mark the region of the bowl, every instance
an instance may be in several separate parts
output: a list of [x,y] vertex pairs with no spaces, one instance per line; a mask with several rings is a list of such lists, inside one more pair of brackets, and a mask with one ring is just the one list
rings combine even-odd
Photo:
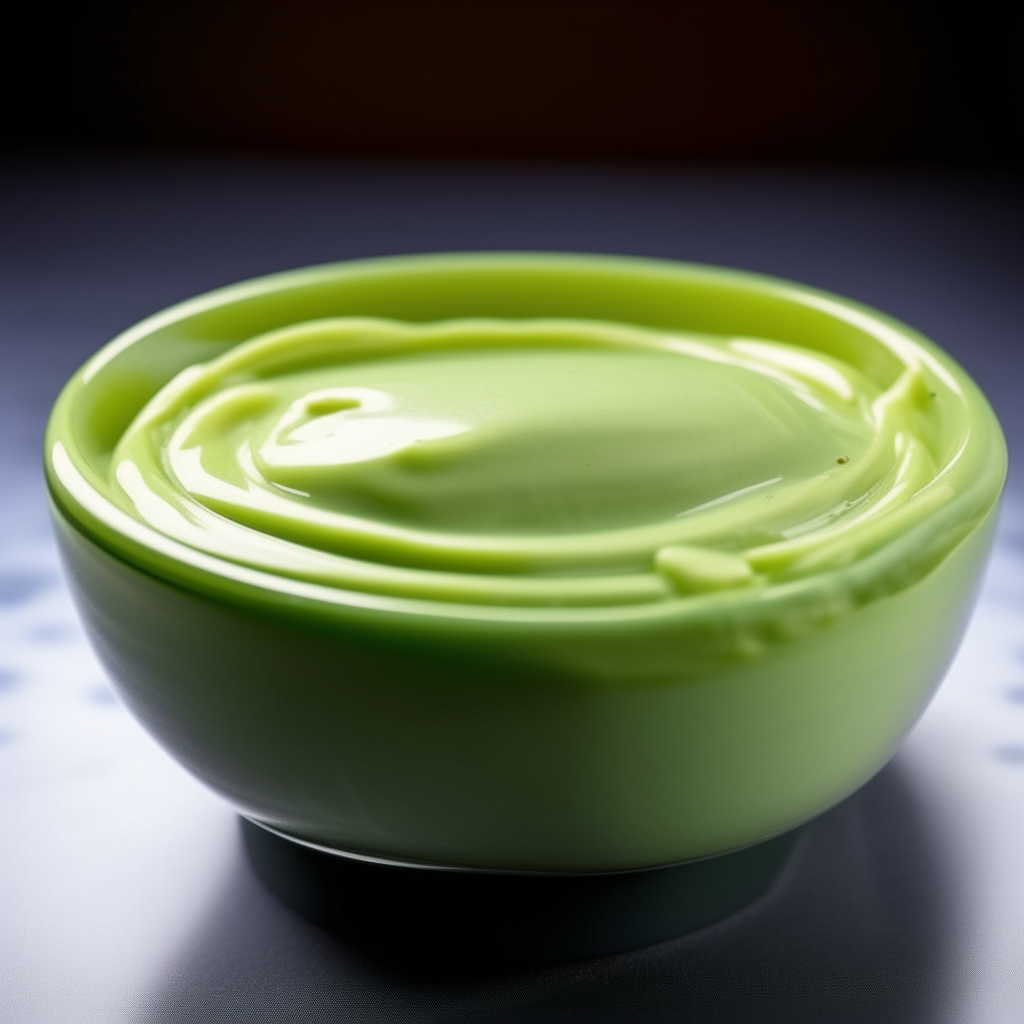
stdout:
[[[726,269],[634,258],[504,253],[413,256],[346,262],[278,274],[215,291],[158,313],[113,340],[78,371],[57,399],[46,434],[46,470],[62,559],[89,636],[126,706],[180,763],[256,824],[313,846],[386,862],[530,872],[619,872],[689,862],[742,849],[783,834],[846,798],[886,764],[937,688],[966,627],[992,535],[1007,459],[998,422],[977,386],[949,356],[909,327],[857,303],[790,282]],[[237,445],[241,422],[261,437]]]

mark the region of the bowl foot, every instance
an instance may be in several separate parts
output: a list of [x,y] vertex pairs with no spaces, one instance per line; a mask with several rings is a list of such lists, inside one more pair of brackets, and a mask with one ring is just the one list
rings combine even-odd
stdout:
[[435,868],[368,861],[291,839],[254,822],[242,818],[244,842],[253,868],[266,887],[292,910],[358,946],[402,960],[462,965],[485,962],[569,960],[608,954],[663,941],[710,924],[741,909],[766,891],[787,858],[799,829],[731,854],[673,866],[615,873],[545,874]]

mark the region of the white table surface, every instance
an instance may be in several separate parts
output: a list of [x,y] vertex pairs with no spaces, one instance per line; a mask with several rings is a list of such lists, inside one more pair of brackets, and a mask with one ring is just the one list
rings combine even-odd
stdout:
[[[659,946],[598,960],[474,977],[435,977],[374,960],[293,915],[262,890],[243,859],[235,814],[159,749],[118,703],[82,633],[61,576],[46,522],[37,457],[40,430],[52,395],[76,364],[120,327],[165,303],[250,274],[331,258],[407,249],[532,247],[641,252],[723,262],[798,277],[876,303],[938,335],[990,390],[1015,445],[1022,418],[1010,405],[1024,384],[1012,268],[1021,265],[1006,239],[1012,207],[996,182],[818,173],[641,170],[371,167],[126,158],[111,162],[40,161],[15,167],[5,179],[3,430],[0,593],[0,1019],[7,1021],[952,1021],[970,1024],[1020,1024],[1024,1019],[1024,489],[1014,476],[976,614],[949,677],[891,765],[861,792],[814,824],[769,896],[730,920]],[[967,323],[979,332],[961,352],[954,342]]]

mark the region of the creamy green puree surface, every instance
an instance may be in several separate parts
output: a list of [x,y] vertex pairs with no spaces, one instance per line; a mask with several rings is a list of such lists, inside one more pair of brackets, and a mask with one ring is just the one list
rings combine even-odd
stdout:
[[[881,383],[834,355],[769,339],[656,330],[610,322],[566,319],[458,319],[416,324],[378,318],[342,317],[295,324],[245,341],[212,360],[187,367],[162,387],[123,432],[109,462],[109,493],[127,516],[194,550],[267,573],[349,591],[463,605],[595,607],[676,602],[739,589],[765,588],[849,565],[891,542],[955,496],[955,459],[935,448],[940,432],[936,396],[921,367],[910,362]],[[923,574],[959,537],[948,526],[940,535],[916,540],[891,588]]]

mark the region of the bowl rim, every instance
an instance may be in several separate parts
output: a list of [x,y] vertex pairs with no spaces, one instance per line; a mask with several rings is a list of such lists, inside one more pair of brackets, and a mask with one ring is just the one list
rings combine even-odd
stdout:
[[329,622],[341,618],[392,617],[532,629],[578,627],[591,629],[642,622],[686,621],[701,628],[752,600],[765,607],[789,604],[822,623],[842,613],[841,605],[859,605],[906,586],[906,559],[922,523],[850,565],[771,586],[754,594],[743,589],[649,604],[594,607],[521,607],[457,604],[352,591],[280,576],[203,553],[163,534],[120,509],[103,494],[96,471],[76,440],[72,417],[77,399],[92,379],[146,338],[206,313],[311,286],[427,271],[596,272],[671,284],[726,286],[789,302],[817,312],[875,338],[891,352],[918,359],[960,395],[970,422],[967,441],[976,455],[976,470],[961,494],[937,511],[968,524],[954,548],[985,519],[1000,496],[1007,469],[1006,443],[994,412],[973,380],[947,353],[907,324],[856,301],[786,279],[725,267],[644,257],[552,252],[459,252],[389,256],[334,262],[275,273],[212,290],[154,313],[113,338],[80,367],[63,388],[48,419],[43,462],[55,517],[120,561],[171,584],[229,604],[288,618]]

